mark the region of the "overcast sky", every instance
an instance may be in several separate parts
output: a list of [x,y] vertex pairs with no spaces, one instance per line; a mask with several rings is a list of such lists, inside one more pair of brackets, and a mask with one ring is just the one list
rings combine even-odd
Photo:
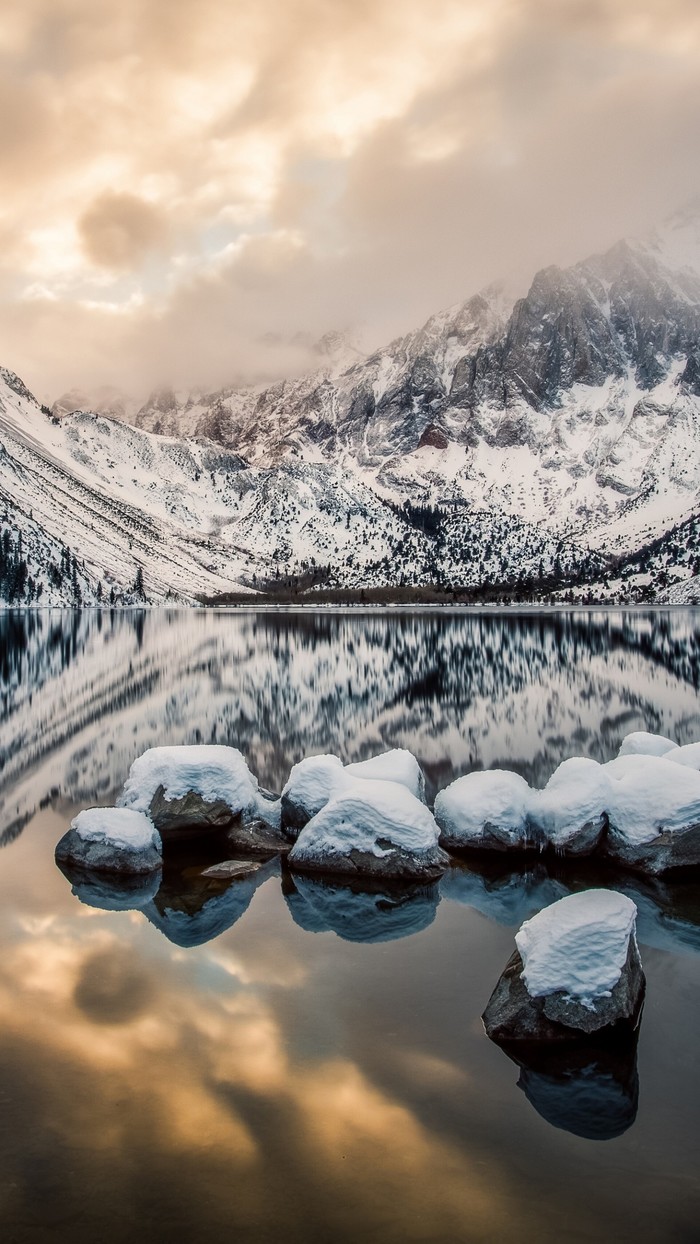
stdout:
[[700,190],[700,3],[696,0],[20,0],[0,0],[0,163],[0,362],[19,372],[41,398],[50,400],[69,387],[111,383],[133,392],[164,381],[186,386],[276,376],[304,362],[293,336],[361,325],[368,344],[380,343],[501,276],[524,288],[537,266],[578,258],[647,227]]

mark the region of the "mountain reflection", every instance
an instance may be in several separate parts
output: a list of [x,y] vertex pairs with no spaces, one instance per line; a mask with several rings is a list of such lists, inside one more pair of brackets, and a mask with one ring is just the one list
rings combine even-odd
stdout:
[[238,745],[265,788],[280,790],[293,763],[310,752],[334,751],[348,762],[397,745],[414,751],[426,771],[430,796],[462,772],[498,764],[515,768],[536,785],[544,782],[561,760],[575,753],[607,760],[629,730],[642,728],[674,734],[682,743],[700,735],[700,620],[692,611],[621,613],[330,612],[177,611],[5,611],[0,617],[0,833],[9,841],[38,805],[59,795],[77,804],[110,800],[123,783],[131,761],[149,746],[167,743],[216,742]]

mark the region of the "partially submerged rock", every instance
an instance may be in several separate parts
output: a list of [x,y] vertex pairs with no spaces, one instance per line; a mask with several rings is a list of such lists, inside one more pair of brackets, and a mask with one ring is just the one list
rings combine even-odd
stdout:
[[432,815],[424,805],[404,787],[390,782],[359,780],[331,800],[307,825],[298,838],[288,857],[290,868],[303,872],[407,881],[428,881],[438,878],[449,864],[449,858],[438,844],[438,828]]
[[610,799],[610,780],[605,768],[592,759],[575,757],[562,762],[542,791],[529,791],[528,821],[530,833],[562,855],[583,856],[593,853],[601,843],[607,828],[607,809]]
[[119,801],[120,806],[149,814],[160,832],[167,837],[190,835],[205,830],[226,829],[243,816],[254,817],[258,809],[259,795],[257,781],[250,772],[244,758],[238,749],[221,745],[196,745],[151,748],[133,762]]
[[498,1042],[553,1042],[577,1040],[606,1032],[636,1029],[644,997],[644,976],[635,936],[636,905],[626,896],[607,890],[589,890],[563,898],[527,921],[516,935],[516,950],[507,964],[482,1017],[488,1037]]
[[700,864],[700,772],[665,757],[630,755],[616,759],[605,766],[611,782],[611,794],[608,809],[609,824],[605,846],[608,855],[627,867],[653,875],[657,875],[674,869],[693,867]]
[[496,769],[468,774],[457,779],[437,796],[435,803],[435,818],[439,827],[441,844],[449,849],[478,849],[497,851],[520,851],[540,845],[542,840],[530,832],[527,819],[531,791],[527,782],[515,772]]
[[80,812],[71,823],[71,827],[56,846],[55,859],[61,865],[73,865],[89,871],[128,875],[149,874],[162,868],[162,846],[160,837],[152,821],[142,812],[120,808],[92,808]]
[[393,749],[363,761],[344,766],[338,757],[330,754],[308,757],[293,766],[281,797],[281,828],[289,838],[294,839],[312,818],[325,807],[330,799],[351,788],[357,780],[381,781],[394,783],[405,788],[418,800],[425,803],[425,777],[415,757],[405,749]]

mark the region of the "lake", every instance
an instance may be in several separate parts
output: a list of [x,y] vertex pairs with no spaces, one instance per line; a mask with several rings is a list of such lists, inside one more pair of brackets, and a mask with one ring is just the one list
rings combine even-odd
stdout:
[[[700,1208],[700,883],[688,878],[655,883],[578,864],[532,862],[526,869],[456,863],[441,881],[394,901],[288,876],[274,860],[248,879],[228,882],[201,877],[214,851],[170,859],[158,891],[130,893],[71,883],[54,864],[53,849],[77,810],[115,800],[133,759],[150,745],[215,741],[239,746],[263,786],[279,792],[293,763],[311,752],[333,751],[349,762],[398,745],[414,752],[425,771],[430,799],[455,777],[478,767],[511,767],[539,785],[571,754],[610,760],[627,732],[647,728],[686,743],[700,738],[700,611],[478,613],[440,610],[238,612],[7,611],[0,616],[0,1226],[7,1241],[172,1239],[339,1244],[370,1242],[696,1241]],[[648,989],[637,1049],[617,1055],[553,1056],[519,1067],[484,1036],[480,1017],[525,918],[570,891],[603,883],[633,897]]]

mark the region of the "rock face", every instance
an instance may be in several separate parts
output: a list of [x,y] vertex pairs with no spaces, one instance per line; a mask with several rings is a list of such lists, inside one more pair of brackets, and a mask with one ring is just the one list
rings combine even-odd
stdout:
[[635,936],[636,907],[630,899],[610,891],[592,890],[563,898],[525,923],[516,936],[516,950],[507,964],[482,1017],[487,1035],[496,1042],[554,1042],[578,1040],[597,1034],[636,1030],[641,1012],[645,982]]
[[55,856],[58,865],[77,866],[90,872],[100,872],[130,876],[153,873],[162,867],[162,846],[159,834],[150,819],[141,813],[123,809],[95,808],[85,810],[75,817],[69,830],[57,844]]
[[299,836],[288,857],[290,869],[302,872],[401,881],[429,881],[437,879],[449,865],[449,858],[438,844],[438,828],[432,814],[415,796],[397,783],[360,779],[331,800],[308,824]]

